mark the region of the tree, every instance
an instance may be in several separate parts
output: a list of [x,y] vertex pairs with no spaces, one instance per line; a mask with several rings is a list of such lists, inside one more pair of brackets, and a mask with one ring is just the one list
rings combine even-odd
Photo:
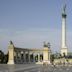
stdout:
[[8,53],[4,55],[4,63],[7,64],[8,60]]
[[64,52],[63,55],[64,59],[66,56]]
[[4,54],[0,49],[0,63],[3,63],[4,61]]
[[51,62],[53,65],[54,59],[55,59],[54,54],[52,54],[50,60],[51,58]]

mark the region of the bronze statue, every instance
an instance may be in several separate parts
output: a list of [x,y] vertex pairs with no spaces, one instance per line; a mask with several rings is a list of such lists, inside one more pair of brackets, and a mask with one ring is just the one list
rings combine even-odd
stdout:
[[65,14],[66,8],[66,3],[63,8]]
[[10,44],[13,44],[12,40],[11,42],[10,40]]
[[44,42],[44,47],[48,47],[48,46],[46,42]]
[[49,43],[44,42],[44,47],[46,47],[50,48],[50,43],[48,42]]

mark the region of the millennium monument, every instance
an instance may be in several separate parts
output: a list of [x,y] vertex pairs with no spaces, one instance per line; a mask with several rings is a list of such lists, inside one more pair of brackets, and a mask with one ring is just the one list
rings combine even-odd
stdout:
[[66,57],[68,53],[68,49],[66,43],[66,16],[67,18],[66,11],[66,5],[64,5],[62,13],[62,42],[61,53],[62,57],[65,53]]
[[[52,54],[51,51],[50,47],[50,43],[48,43],[44,42],[44,44],[43,48],[39,49],[35,48],[23,48],[15,47],[12,41],[10,41],[10,43],[8,47],[8,52],[9,56],[8,60],[8,64],[16,64],[20,62],[23,63],[31,63],[32,62],[38,64],[46,63],[51,64],[51,59],[50,59]],[[66,11],[66,5],[63,6],[62,15],[62,39],[61,52],[61,56],[65,56],[63,55],[67,56],[68,54],[68,49],[66,43],[66,16],[67,18]],[[59,59],[55,60],[56,64],[58,62],[62,62],[63,63],[65,60],[65,58],[63,62],[62,58],[60,61],[60,59],[58,60]]]

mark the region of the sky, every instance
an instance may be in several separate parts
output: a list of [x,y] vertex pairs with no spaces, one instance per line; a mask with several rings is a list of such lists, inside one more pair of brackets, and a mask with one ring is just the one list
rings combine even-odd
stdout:
[[[64,2],[63,0],[0,0],[0,50],[1,50],[6,53],[7,53],[8,49],[9,41],[12,40],[14,44],[14,46],[24,48],[41,48],[39,49],[43,48],[43,43],[44,41],[49,42],[50,42],[51,46],[51,50],[54,52],[60,51],[61,47],[61,28],[62,16],[61,18],[62,13],[62,9]],[[72,0],[65,0],[65,2],[67,5],[66,9],[67,17],[66,21],[67,41],[67,46],[69,51],[72,51],[72,23],[71,25],[72,21]]]

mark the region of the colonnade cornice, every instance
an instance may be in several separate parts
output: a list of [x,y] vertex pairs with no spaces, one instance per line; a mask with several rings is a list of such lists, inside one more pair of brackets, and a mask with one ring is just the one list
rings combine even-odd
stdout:
[[41,49],[35,48],[24,48],[14,47],[14,50],[18,50],[25,51],[43,51],[42,47]]

